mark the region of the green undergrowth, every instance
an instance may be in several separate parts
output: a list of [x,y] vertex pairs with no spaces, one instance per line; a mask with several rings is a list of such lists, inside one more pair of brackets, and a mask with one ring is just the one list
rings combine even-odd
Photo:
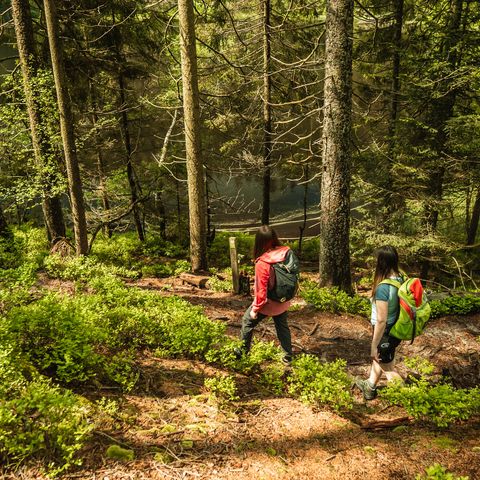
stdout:
[[364,297],[357,295],[351,296],[335,287],[320,287],[315,282],[309,281],[304,281],[301,285],[300,294],[306,302],[314,306],[317,310],[334,313],[346,313],[354,315],[361,315],[367,317],[370,311],[370,302]]
[[476,294],[472,293],[468,293],[456,296],[452,296],[446,297],[440,300],[433,300],[430,302],[432,311],[432,318],[436,318],[449,315],[466,315],[480,312],[480,291]]
[[352,381],[346,371],[346,361],[342,359],[331,362],[323,363],[318,357],[311,355],[302,355],[294,359],[292,366],[292,372],[289,377],[289,382],[288,391],[295,396],[306,403],[314,405],[326,405],[337,411],[347,410],[353,408],[353,399],[350,389]]
[[448,472],[446,468],[439,464],[435,464],[425,469],[425,475],[419,474],[415,477],[415,480],[469,480],[469,476],[457,476],[450,472]]
[[81,449],[93,428],[90,418],[90,408],[88,403],[70,391],[57,386],[49,379],[41,375],[23,358],[17,355],[15,348],[3,342],[0,351],[0,458],[3,464],[18,465],[27,459],[40,459],[46,462],[45,466],[50,475],[55,475],[72,466],[81,463],[76,453]]
[[409,375],[407,383],[393,382],[380,392],[382,398],[391,404],[402,406],[408,414],[417,419],[433,423],[436,427],[446,427],[460,420],[466,420],[480,413],[480,391],[479,387],[468,389],[456,389],[451,384],[444,382],[434,383],[432,376],[435,367],[425,359],[416,357],[404,360],[406,365],[415,375]]
[[[0,436],[0,451],[9,465],[42,455],[51,463],[51,471],[67,468],[79,460],[75,454],[85,441],[91,425],[86,408],[69,389],[77,390],[86,386],[100,387],[110,385],[127,392],[135,389],[140,372],[135,359],[145,348],[162,357],[194,358],[208,362],[232,373],[206,381],[205,388],[222,403],[237,400],[237,388],[233,373],[249,374],[259,387],[278,396],[287,391],[304,401],[340,409],[348,406],[346,392],[339,387],[346,384],[345,364],[322,365],[313,357],[309,357],[310,363],[298,358],[292,365],[292,374],[286,375],[281,360],[281,352],[273,343],[255,342],[250,353],[239,359],[234,355],[241,342],[226,335],[224,323],[208,319],[200,309],[177,297],[164,297],[152,292],[126,286],[113,274],[97,276],[88,275],[85,284],[80,284],[75,295],[46,292],[37,293],[38,297],[26,304],[12,307],[3,316],[0,326],[0,344],[11,346],[7,356],[17,359],[15,363],[25,365],[30,374],[28,378],[21,375],[12,381],[6,369],[3,375],[7,386],[12,384],[16,387],[0,391],[3,431],[10,432],[27,428],[28,434]],[[46,452],[42,440],[47,445],[59,445]],[[32,421],[45,416],[45,421]],[[51,407],[57,401],[58,409]],[[32,420],[22,419],[26,414]]]
[[204,379],[204,387],[209,393],[211,397],[214,401],[222,403],[224,401],[232,401],[239,400],[239,396],[237,394],[237,387],[236,382],[234,376],[230,375],[221,376]]
[[221,271],[215,268],[211,268],[210,272],[212,275],[208,281],[207,285],[209,289],[218,292],[222,292],[227,293],[233,291],[232,274],[231,268],[227,268]]

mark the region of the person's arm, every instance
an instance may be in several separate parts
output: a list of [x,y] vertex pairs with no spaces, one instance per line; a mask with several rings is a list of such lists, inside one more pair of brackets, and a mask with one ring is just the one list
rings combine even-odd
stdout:
[[375,300],[376,308],[376,323],[374,328],[374,332],[371,347],[371,357],[378,362],[379,361],[378,354],[378,346],[386,328],[388,312],[388,301],[380,300]]
[[259,310],[266,304],[267,300],[267,294],[268,284],[270,272],[270,264],[260,260],[255,265],[255,274],[254,295],[254,299],[251,310],[250,314],[251,318],[256,318]]

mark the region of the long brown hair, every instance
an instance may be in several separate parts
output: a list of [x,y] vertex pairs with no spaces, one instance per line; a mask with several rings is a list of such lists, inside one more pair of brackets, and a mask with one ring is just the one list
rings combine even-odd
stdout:
[[255,237],[254,250],[254,258],[255,260],[265,253],[267,251],[273,248],[275,248],[281,245],[281,243],[278,238],[276,231],[268,225],[262,225],[257,232]]
[[380,282],[389,276],[390,272],[399,273],[399,268],[398,264],[399,260],[397,250],[393,246],[387,245],[379,248],[376,252],[376,256],[377,260],[373,283],[372,288],[372,298],[375,294],[376,288]]

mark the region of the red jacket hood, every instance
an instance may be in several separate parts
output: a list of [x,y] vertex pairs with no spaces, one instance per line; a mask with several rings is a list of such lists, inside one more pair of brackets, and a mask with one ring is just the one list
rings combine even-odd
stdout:
[[267,251],[256,260],[257,261],[261,260],[267,263],[271,264],[283,261],[285,258],[289,249],[291,249],[287,246],[281,246],[271,250]]

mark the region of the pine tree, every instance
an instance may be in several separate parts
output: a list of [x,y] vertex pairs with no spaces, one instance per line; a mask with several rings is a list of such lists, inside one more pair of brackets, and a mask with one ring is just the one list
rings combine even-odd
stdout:
[[178,9],[180,32],[184,118],[188,184],[190,239],[190,252],[192,268],[194,272],[207,269],[206,222],[206,198],[201,146],[199,92],[198,88],[196,42],[194,20],[193,0],[178,0]]
[[350,206],[350,165],[352,72],[353,0],[328,0],[327,4],[324,103],[322,176],[320,206],[320,285],[325,286],[338,286],[349,293],[351,289],[349,238]]

